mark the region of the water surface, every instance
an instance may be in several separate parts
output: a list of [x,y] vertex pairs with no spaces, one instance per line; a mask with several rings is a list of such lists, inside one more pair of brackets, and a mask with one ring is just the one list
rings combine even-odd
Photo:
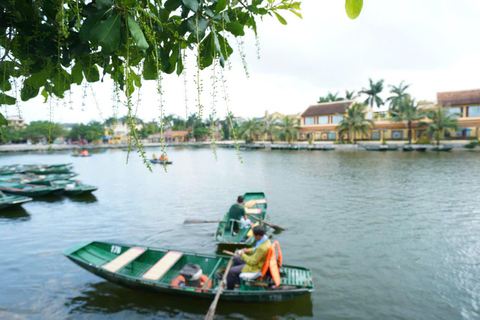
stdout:
[[[218,249],[212,241],[215,225],[182,225],[185,219],[219,219],[239,195],[249,191],[265,191],[269,202],[268,214],[271,221],[289,230],[271,236],[281,243],[285,262],[312,268],[316,292],[295,301],[273,304],[248,304],[219,302],[218,319],[427,319],[479,319],[480,312],[480,158],[478,153],[459,152],[443,153],[361,152],[243,151],[243,164],[238,161],[235,150],[218,149],[218,162],[210,149],[169,148],[169,158],[174,161],[166,174],[158,164],[150,174],[135,154],[126,166],[126,151],[112,150],[85,158],[74,158],[67,154],[28,154],[0,156],[0,165],[19,163],[58,163],[73,162],[81,180],[99,187],[93,196],[78,198],[49,198],[28,203],[19,208],[0,211],[0,318],[57,319],[149,319],[153,318],[202,319],[211,302],[184,297],[139,292],[117,286],[89,273],[62,256],[62,251],[76,243],[88,240],[113,241],[213,253]],[[159,153],[159,149],[148,149],[149,154]]]

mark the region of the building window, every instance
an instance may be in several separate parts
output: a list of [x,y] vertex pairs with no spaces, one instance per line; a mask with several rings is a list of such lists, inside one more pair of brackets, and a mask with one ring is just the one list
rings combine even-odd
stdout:
[[480,117],[480,106],[471,106],[469,107],[468,108],[468,117]]
[[402,140],[403,138],[403,131],[392,131],[391,136],[392,139],[395,140]]
[[380,140],[380,131],[373,131],[371,134],[371,139],[374,140]]
[[462,109],[462,107],[450,107],[452,108],[447,108],[447,112],[449,115],[458,114],[454,116],[454,118],[461,117],[463,116]]
[[328,116],[319,116],[318,119],[318,124],[328,124],[329,122]]
[[335,140],[336,138],[336,133],[328,133],[328,140]]
[[344,117],[341,115],[333,115],[332,118],[332,123],[336,124],[341,122],[342,121]]
[[315,118],[313,117],[305,117],[305,125],[311,125],[315,124]]

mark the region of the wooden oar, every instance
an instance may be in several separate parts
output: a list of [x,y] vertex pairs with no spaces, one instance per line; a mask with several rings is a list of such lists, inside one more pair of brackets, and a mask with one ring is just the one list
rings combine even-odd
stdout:
[[219,220],[200,220],[188,219],[184,221],[184,224],[193,224],[210,223],[223,223],[227,221]]
[[280,226],[269,223],[251,214],[248,214],[247,212],[247,216],[251,217],[258,221],[267,225],[275,229],[277,229],[283,231],[287,230],[286,228],[280,227]]
[[215,314],[216,307],[220,296],[223,292],[227,276],[229,272],[233,262],[234,257],[233,255],[230,259],[222,279],[221,283],[219,284],[217,293],[205,317],[205,320],[212,320]]

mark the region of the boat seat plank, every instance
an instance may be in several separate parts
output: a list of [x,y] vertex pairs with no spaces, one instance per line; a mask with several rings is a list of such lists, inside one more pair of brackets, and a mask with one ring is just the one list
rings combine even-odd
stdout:
[[246,208],[245,210],[247,214],[260,214],[262,213],[262,209],[252,208]]
[[142,278],[149,280],[157,281],[183,256],[183,252],[170,251],[164,256],[144,274],[143,274]]
[[265,199],[253,199],[245,202],[245,207],[249,208],[253,208],[255,205],[260,204],[266,204],[267,202],[267,200]]
[[132,247],[102,267],[104,269],[113,273],[117,272],[119,270],[132,261],[142,254],[147,249],[136,247]]

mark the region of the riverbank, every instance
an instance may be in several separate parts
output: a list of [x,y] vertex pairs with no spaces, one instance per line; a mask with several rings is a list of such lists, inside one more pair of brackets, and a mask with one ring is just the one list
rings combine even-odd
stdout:
[[[311,144],[307,142],[295,142],[291,144],[284,142],[277,142],[273,143],[266,141],[258,142],[246,145],[244,140],[239,141],[219,141],[215,142],[216,147],[235,148],[236,144],[242,149],[248,149],[255,150],[259,149],[274,150],[305,150],[312,149],[317,150],[321,149],[340,150],[365,150],[368,148],[379,148],[383,145],[378,142],[359,142],[356,144],[339,144],[331,142],[315,142]],[[68,151],[83,149],[101,151],[111,149],[128,149],[128,144],[94,144],[78,145],[56,144],[49,145],[37,144],[10,144],[10,145],[0,145],[0,154],[4,154],[22,152],[37,152],[41,153],[45,152]],[[461,141],[443,141],[440,145],[458,151],[480,151],[480,146],[472,149],[465,147],[469,142]],[[190,147],[195,148],[212,146],[212,142],[186,142],[184,143],[166,143],[165,147]],[[389,142],[386,146],[401,149],[408,143],[404,142]],[[163,145],[159,143],[143,142],[144,148],[157,148]],[[437,147],[433,144],[427,144],[425,145],[413,145],[416,147],[423,147],[430,149]],[[132,150],[136,150],[136,146],[132,145]]]

